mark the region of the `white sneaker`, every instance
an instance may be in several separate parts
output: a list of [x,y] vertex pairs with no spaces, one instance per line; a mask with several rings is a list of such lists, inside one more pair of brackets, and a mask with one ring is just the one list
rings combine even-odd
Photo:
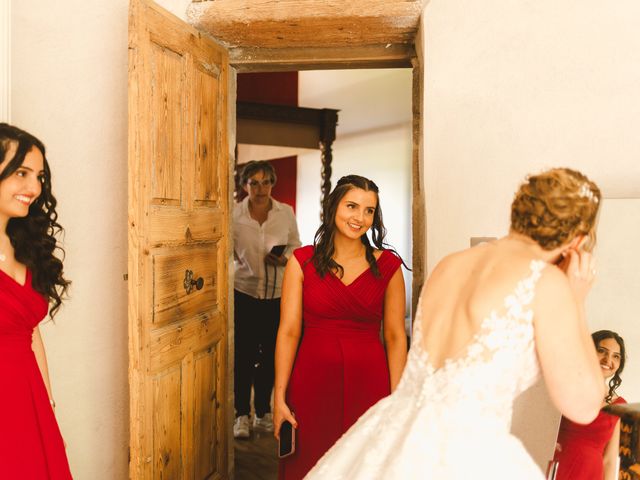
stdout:
[[237,417],[234,423],[233,432],[234,438],[240,438],[245,439],[250,437],[250,430],[249,417],[246,415],[242,415]]
[[255,416],[253,421],[253,425],[254,429],[263,431],[268,432],[274,432],[273,418],[272,413],[264,413],[266,414],[262,417]]

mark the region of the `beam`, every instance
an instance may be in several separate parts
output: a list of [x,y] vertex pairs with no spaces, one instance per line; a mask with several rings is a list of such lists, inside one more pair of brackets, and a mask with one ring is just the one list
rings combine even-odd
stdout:
[[238,47],[230,49],[230,64],[240,72],[261,72],[344,69],[355,68],[410,68],[415,54],[414,45],[398,44],[333,47],[267,49],[263,48],[246,48]]
[[412,44],[418,28],[420,16],[427,0],[354,0],[348,1],[326,0],[216,0],[212,1],[193,1],[189,7],[187,14],[190,21],[196,28],[207,32],[230,47],[257,47],[274,49],[296,47],[337,47],[367,45]]

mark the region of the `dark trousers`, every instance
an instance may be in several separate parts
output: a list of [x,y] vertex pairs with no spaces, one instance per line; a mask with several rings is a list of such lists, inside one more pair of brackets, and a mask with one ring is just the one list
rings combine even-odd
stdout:
[[274,369],[275,345],[279,323],[280,311],[280,298],[264,300],[258,299],[235,290],[234,294],[235,308],[234,320],[235,330],[235,354],[234,387],[236,416],[249,415],[250,411],[250,398],[252,384],[254,388],[254,404],[256,415],[261,417],[271,411],[270,403],[274,382]]

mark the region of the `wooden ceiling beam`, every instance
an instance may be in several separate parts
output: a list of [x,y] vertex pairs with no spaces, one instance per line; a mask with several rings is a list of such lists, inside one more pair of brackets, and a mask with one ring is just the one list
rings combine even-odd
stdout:
[[207,32],[230,47],[280,49],[285,48],[342,47],[369,45],[412,45],[418,28],[420,16],[428,0],[217,0],[192,1],[188,11],[190,22],[197,28]]

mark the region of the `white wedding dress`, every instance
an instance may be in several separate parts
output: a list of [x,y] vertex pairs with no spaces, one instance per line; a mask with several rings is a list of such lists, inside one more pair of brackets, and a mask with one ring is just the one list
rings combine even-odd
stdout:
[[530,274],[518,283],[513,292],[505,298],[504,307],[496,310],[482,321],[479,331],[461,354],[445,362],[442,367],[435,369],[422,345],[420,312],[416,318],[413,339],[406,367],[397,389],[368,410],[320,460],[304,479],[311,480],[353,480],[398,479],[473,480],[478,479],[541,480],[545,477],[520,442],[509,433],[514,399],[535,382],[540,373],[534,341],[532,302],[536,283],[546,263],[532,260]]

